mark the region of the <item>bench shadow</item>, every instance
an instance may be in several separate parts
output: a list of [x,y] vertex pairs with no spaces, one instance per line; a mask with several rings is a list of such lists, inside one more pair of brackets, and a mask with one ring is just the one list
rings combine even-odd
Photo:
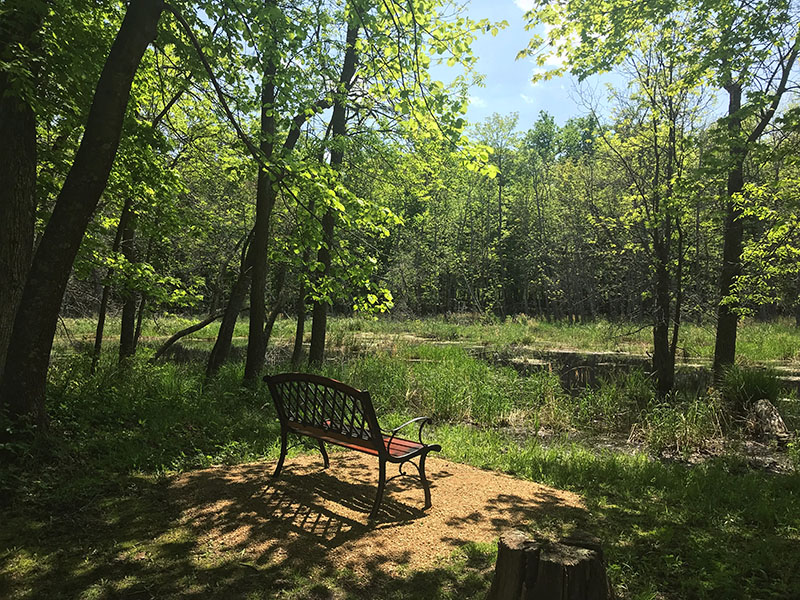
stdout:
[[417,477],[409,476],[388,482],[378,518],[373,521],[367,520],[376,494],[376,470],[351,462],[342,467],[347,469],[347,481],[340,480],[333,470],[325,470],[320,467],[296,467],[288,463],[278,478],[271,477],[275,464],[252,464],[233,471],[226,469],[212,469],[186,474],[173,488],[173,499],[188,518],[187,524],[202,536],[219,539],[227,550],[263,551],[279,544],[294,563],[318,562],[320,552],[332,550],[373,530],[401,526],[424,516],[422,490],[418,507],[399,500],[394,493],[402,486],[419,484]]

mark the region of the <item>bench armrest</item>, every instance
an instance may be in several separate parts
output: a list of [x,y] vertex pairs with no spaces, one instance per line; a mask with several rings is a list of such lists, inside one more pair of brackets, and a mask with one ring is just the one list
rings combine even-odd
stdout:
[[391,433],[390,437],[386,444],[387,451],[396,435],[400,430],[413,423],[418,422],[420,423],[418,433],[419,443],[425,445],[422,441],[422,431],[425,424],[432,423],[432,419],[425,416],[412,419],[385,433]]

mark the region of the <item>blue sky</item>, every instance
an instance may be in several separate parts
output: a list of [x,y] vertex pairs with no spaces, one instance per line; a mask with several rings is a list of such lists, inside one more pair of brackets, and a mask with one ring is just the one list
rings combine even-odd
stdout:
[[[478,57],[477,70],[485,75],[485,87],[473,87],[470,91],[470,101],[467,117],[471,123],[479,122],[496,112],[504,116],[514,111],[519,114],[518,130],[527,130],[538,117],[539,112],[543,110],[554,116],[558,124],[562,124],[570,117],[586,114],[587,110],[582,106],[575,80],[568,76],[532,84],[531,79],[535,69],[542,69],[530,58],[516,60],[517,53],[526,46],[533,33],[525,30],[524,10],[527,0],[469,0],[467,7],[468,15],[474,19],[488,18],[493,21],[508,21],[508,26],[493,37],[489,34],[479,36],[473,45],[473,54]],[[605,97],[604,82],[610,78],[606,76],[582,84],[581,88],[599,97]],[[435,73],[435,77],[445,79],[453,77],[446,69]],[[551,61],[551,67],[557,63],[556,59]]]

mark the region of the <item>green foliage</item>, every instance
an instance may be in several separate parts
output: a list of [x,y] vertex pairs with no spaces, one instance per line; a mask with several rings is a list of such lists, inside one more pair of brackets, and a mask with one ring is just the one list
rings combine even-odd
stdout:
[[737,366],[732,366],[725,371],[720,388],[723,397],[732,407],[736,415],[745,415],[757,400],[766,399],[774,404],[779,396],[782,387],[775,371],[767,368],[757,368]]
[[796,473],[800,473],[800,446],[797,441],[793,441],[788,443],[788,451],[791,463]]
[[686,454],[713,444],[723,436],[724,430],[725,410],[714,395],[703,397],[697,397],[684,400],[670,398],[667,402],[654,402],[646,411],[645,422],[641,428],[642,439],[651,451],[659,454],[664,452]]

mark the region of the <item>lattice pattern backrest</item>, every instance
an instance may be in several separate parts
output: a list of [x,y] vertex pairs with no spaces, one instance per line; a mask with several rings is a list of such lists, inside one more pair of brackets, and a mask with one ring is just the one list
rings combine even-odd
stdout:
[[366,440],[371,439],[369,423],[361,399],[338,389],[320,383],[304,380],[290,380],[278,383],[275,387],[279,395],[285,417],[290,421],[328,431],[333,431],[349,437]]

